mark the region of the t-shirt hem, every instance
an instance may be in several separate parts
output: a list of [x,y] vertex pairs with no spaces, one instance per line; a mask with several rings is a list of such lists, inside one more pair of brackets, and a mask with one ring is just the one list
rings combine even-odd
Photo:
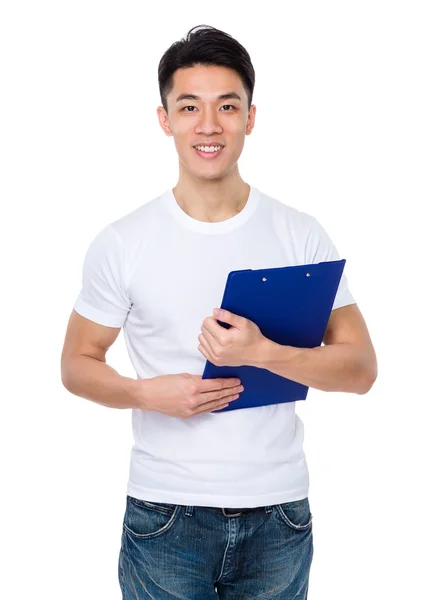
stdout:
[[110,315],[104,312],[89,305],[79,297],[78,297],[73,307],[76,312],[82,316],[101,325],[112,327],[122,327],[125,318]]
[[345,298],[338,301],[335,301],[332,310],[335,310],[339,308],[354,304],[357,304],[356,300],[352,297],[349,296]]
[[300,500],[308,497],[309,489],[308,487],[282,491],[264,495],[242,496],[236,496],[200,494],[181,493],[173,491],[154,489],[146,489],[140,486],[137,486],[129,482],[127,486],[127,494],[137,499],[155,502],[162,502],[187,506],[194,506],[236,508],[252,508],[262,506],[267,506]]

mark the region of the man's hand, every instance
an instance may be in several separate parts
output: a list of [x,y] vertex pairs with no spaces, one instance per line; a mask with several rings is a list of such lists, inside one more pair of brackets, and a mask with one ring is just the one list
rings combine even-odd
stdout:
[[162,375],[143,380],[138,380],[139,390],[143,390],[143,398],[139,402],[139,408],[147,410],[160,412],[168,416],[186,419],[192,417],[222,409],[228,406],[230,402],[236,400],[243,389],[241,382],[238,378],[226,378],[204,379],[199,375],[192,375],[188,373]]
[[[256,363],[259,350],[265,338],[255,323],[243,317],[222,309],[213,309],[214,316],[205,318],[200,328],[202,332],[197,338],[200,342],[198,349],[204,357],[216,366],[231,366],[252,365]],[[231,325],[229,330],[217,323],[217,319]]]

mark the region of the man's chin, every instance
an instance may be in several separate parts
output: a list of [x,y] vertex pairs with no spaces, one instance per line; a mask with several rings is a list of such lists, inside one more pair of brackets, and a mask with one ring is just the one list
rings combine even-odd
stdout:
[[230,175],[232,169],[227,168],[223,169],[211,169],[187,168],[187,166],[182,163],[181,166],[188,171],[191,177],[201,180],[209,181],[218,180],[222,180]]

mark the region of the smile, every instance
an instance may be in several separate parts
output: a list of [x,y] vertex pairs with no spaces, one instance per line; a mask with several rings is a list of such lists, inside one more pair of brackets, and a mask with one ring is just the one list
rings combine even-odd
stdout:
[[[194,147],[195,150],[198,155],[199,156],[204,159],[212,159],[216,157],[223,151],[224,147],[224,146],[215,151],[211,150],[209,150],[205,151],[197,149],[198,148]],[[202,148],[206,148],[203,145]]]

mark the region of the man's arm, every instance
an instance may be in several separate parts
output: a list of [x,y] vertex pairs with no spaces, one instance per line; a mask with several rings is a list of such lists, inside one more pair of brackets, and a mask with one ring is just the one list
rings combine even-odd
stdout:
[[128,377],[122,376],[106,362],[106,354],[119,335],[120,328],[102,326],[82,316],[73,310],[69,320],[61,357],[61,376],[64,387],[73,394],[111,408],[141,408],[144,400],[143,395],[146,385],[145,381],[139,381]]
[[333,310],[331,313],[323,341],[325,345],[310,349],[299,348],[281,345],[264,337],[259,345],[257,357],[253,365],[270,371],[307,386],[326,391],[338,391],[365,394],[370,390],[377,377],[377,361],[375,351],[366,324],[356,303]]

